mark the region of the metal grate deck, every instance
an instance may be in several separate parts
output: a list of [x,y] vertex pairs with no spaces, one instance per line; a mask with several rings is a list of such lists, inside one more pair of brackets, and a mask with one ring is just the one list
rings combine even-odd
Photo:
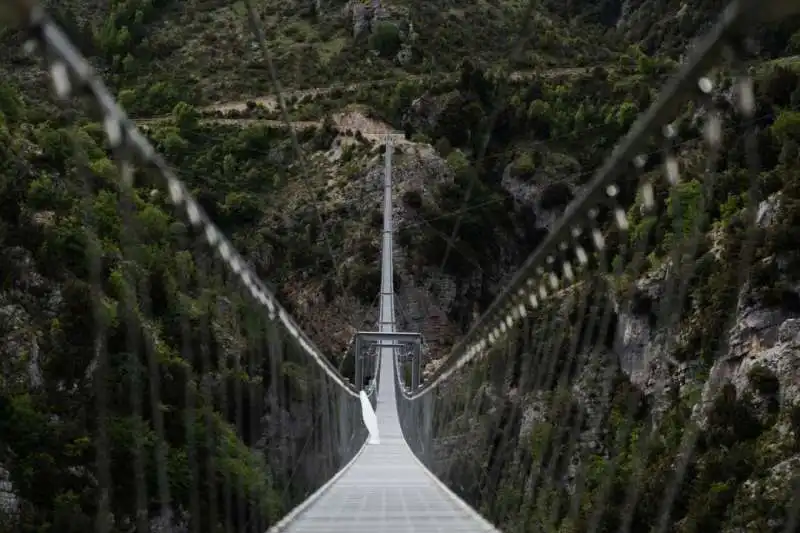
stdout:
[[381,444],[366,446],[351,464],[303,510],[284,527],[283,531],[294,533],[340,532],[345,533],[435,533],[495,532],[494,528],[461,500],[434,478],[414,456],[402,436],[396,405],[394,373],[391,348],[382,348],[379,395],[377,410]]

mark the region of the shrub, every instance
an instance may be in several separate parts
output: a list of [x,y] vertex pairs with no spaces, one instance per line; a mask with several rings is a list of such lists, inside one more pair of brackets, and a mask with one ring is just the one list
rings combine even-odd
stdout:
[[421,195],[418,191],[414,190],[410,190],[403,193],[402,200],[405,205],[414,209],[418,209],[422,207],[422,199]]
[[350,274],[351,289],[354,295],[363,303],[370,304],[380,291],[381,273],[376,264],[371,265],[357,264],[352,267]]
[[383,214],[381,210],[373,210],[370,216],[370,225],[374,228],[381,228],[383,223]]
[[523,180],[527,180],[533,177],[536,169],[536,165],[532,154],[528,153],[523,153],[515,160],[512,166],[513,175],[518,178]]
[[574,197],[571,189],[568,184],[562,182],[558,182],[548,185],[543,191],[540,197],[540,205],[542,209],[554,209],[566,206]]
[[440,155],[444,158],[447,158],[452,151],[452,146],[449,141],[446,137],[441,137],[436,141],[435,148]]
[[792,407],[790,413],[790,420],[797,445],[800,447],[800,404],[799,404]]
[[373,33],[370,37],[369,43],[371,47],[378,52],[380,56],[388,58],[393,56],[399,51],[401,44],[401,40],[399,28],[395,24],[388,22],[379,22],[376,26]]
[[748,373],[748,378],[754,389],[764,395],[770,395],[775,394],[778,392],[780,385],[778,378],[772,370],[765,366],[760,364],[757,364],[752,367]]
[[419,132],[412,134],[411,141],[415,143],[426,144],[430,144],[431,139],[426,135],[422,133]]
[[449,167],[457,174],[469,168],[469,162],[467,158],[464,153],[459,150],[455,150],[449,154],[446,160]]

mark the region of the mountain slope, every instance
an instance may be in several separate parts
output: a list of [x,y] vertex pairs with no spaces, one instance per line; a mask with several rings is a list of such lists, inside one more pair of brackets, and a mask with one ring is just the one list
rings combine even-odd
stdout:
[[[378,285],[381,155],[373,129],[407,134],[395,154],[398,292],[412,323],[424,330],[432,347],[428,371],[488,305],[521,260],[536,248],[566,205],[636,118],[654,100],[659,84],[676,65],[669,57],[718,5],[697,2],[686,5],[693,18],[685,28],[672,23],[677,3],[629,3],[642,26],[612,2],[554,4],[538,9],[524,58],[509,68],[527,73],[514,81],[496,72],[507,58],[521,3],[385,2],[386,22],[355,38],[353,29],[371,19],[364,10],[345,3],[259,4],[283,86],[293,89],[398,77],[397,83],[291,95],[291,117],[314,124],[296,131],[306,164],[302,165],[274,110],[254,105],[269,89],[267,72],[246,26],[242,3],[138,1],[106,3],[60,2],[61,15],[77,21],[72,27],[131,113],[140,118],[171,115],[149,125],[149,135],[214,219],[330,359],[349,373],[345,349],[354,330],[371,327]],[[0,521],[38,530],[86,531],[98,498],[88,472],[94,458],[85,444],[97,437],[92,417],[90,308],[85,261],[84,212],[96,213],[107,269],[103,282],[110,309],[121,309],[124,293],[119,282],[124,225],[116,209],[115,174],[97,122],[56,111],[43,103],[41,75],[12,48],[3,46],[5,76],[0,87],[2,166],[2,332],[6,342],[0,386],[0,462],[20,511]],[[718,369],[730,370],[735,393],[716,399],[721,415],[713,419],[687,477],[673,531],[770,531],[783,525],[764,512],[781,513],[782,471],[796,464],[798,429],[797,392],[791,382],[792,320],[797,320],[797,167],[800,81],[793,69],[757,62],[762,198],[783,194],[783,202],[762,204],[780,223],[762,228],[752,292],[742,293],[735,359],[716,358],[711,345],[720,332],[722,311],[736,307],[740,295],[731,289],[735,253],[742,237],[736,231],[742,195],[742,138],[729,135],[714,194],[713,231],[705,237],[681,343],[641,375],[618,368],[643,356],[635,346],[658,343],[663,333],[642,327],[651,317],[619,314],[613,323],[638,327],[639,337],[607,347],[598,362],[614,379],[596,386],[613,390],[614,406],[634,395],[643,399],[637,431],[664,414],[665,443],[645,464],[648,482],[637,524],[650,525],[680,439],[690,400],[702,391],[702,376]],[[156,307],[147,326],[163,334],[160,367],[169,377],[181,373],[181,336],[173,318],[188,309],[213,323],[220,358],[233,357],[243,336],[231,326],[232,316],[209,303],[232,286],[210,279],[205,296],[193,291],[183,307],[176,279],[195,258],[175,242],[185,229],[173,218],[163,196],[144,183],[136,195],[139,222],[151,242],[139,274],[155,287]],[[465,477],[491,463],[501,472],[488,501],[475,494],[472,501],[509,529],[524,523],[517,510],[537,506],[543,513],[570,485],[536,501],[522,489],[534,475],[519,466],[548,452],[535,444],[550,435],[545,424],[517,424],[498,418],[466,420],[475,436],[499,429],[513,437],[503,458],[476,445],[459,447],[470,458],[458,474]],[[236,445],[236,461],[221,472],[251,484],[273,518],[284,503],[264,484],[264,455],[278,485],[291,477],[280,461],[308,436],[311,414],[295,410],[291,436],[234,434],[235,417],[214,404],[216,430]],[[580,435],[592,448],[588,498],[600,494],[619,422],[586,384],[586,397],[574,393],[576,408],[595,413],[609,432]],[[527,417],[558,426],[560,413],[539,401],[555,393],[547,387],[521,395],[486,383],[479,365],[476,382],[452,385],[494,407],[514,403]],[[680,160],[688,169],[682,195],[691,201],[701,181],[697,140],[701,130],[692,110],[678,120],[686,145]],[[73,154],[72,134],[84,142],[101,191],[85,199],[75,192],[81,175]],[[180,422],[187,410],[166,383],[162,392],[173,410],[167,424],[176,461],[187,451]],[[245,101],[237,123],[206,121],[192,105]],[[612,497],[600,525],[614,528],[629,480],[624,470],[611,480]],[[121,447],[140,435],[156,440],[121,409],[115,440]],[[120,524],[133,514],[134,491],[124,482],[115,487]],[[683,400],[667,401],[653,393],[648,381],[662,375]],[[641,281],[650,300],[660,292],[656,254]],[[297,499],[316,482],[310,475],[294,479]],[[570,387],[580,391],[584,380],[609,377],[599,372],[575,377]],[[582,531],[583,522],[560,521],[561,532]],[[286,380],[303,384],[311,370],[299,369]],[[758,360],[771,371],[750,375],[750,360]],[[188,495],[178,491],[173,505],[185,511]],[[791,52],[781,36],[770,55]],[[631,216],[639,233],[649,231],[634,209]],[[32,427],[39,428],[40,445],[25,438]],[[358,119],[339,123],[331,115],[346,112]],[[124,356],[120,333],[112,355]],[[457,220],[461,226],[443,260]],[[264,453],[263,440],[282,453]],[[597,6],[612,13],[592,18]],[[549,67],[569,69],[550,77]],[[44,460],[52,469],[31,470]]]

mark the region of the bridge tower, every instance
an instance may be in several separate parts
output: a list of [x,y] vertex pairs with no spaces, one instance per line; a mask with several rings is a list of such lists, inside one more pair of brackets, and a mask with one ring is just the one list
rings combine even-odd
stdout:
[[[358,387],[366,389],[370,383],[377,375],[377,359],[379,355],[378,346],[394,348],[398,363],[403,367],[410,362],[411,368],[410,383],[405,383],[406,387],[413,391],[421,385],[421,355],[422,337],[420,333],[403,332],[358,331],[356,335],[354,347],[355,367],[355,382]],[[401,372],[401,378],[406,378]]]

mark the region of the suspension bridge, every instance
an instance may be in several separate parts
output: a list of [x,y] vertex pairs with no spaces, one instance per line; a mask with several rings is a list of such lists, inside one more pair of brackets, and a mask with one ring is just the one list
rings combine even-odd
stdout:
[[[536,249],[435,372],[423,377],[419,334],[403,331],[395,314],[392,137],[386,136],[381,190],[383,207],[379,317],[373,331],[359,331],[350,354],[356,360],[356,378],[351,384],[311,340],[120,107],[84,57],[38,3],[8,1],[28,33],[25,49],[44,58],[56,96],[65,103],[78,94],[99,117],[118,166],[117,192],[124,225],[121,269],[126,272],[117,325],[102,318],[108,289],[102,273],[109,261],[88,213],[86,253],[94,314],[93,352],[84,372],[93,376],[90,412],[96,472],[84,480],[96,531],[476,532],[497,530],[486,518],[516,531],[611,531],[650,531],[675,531],[676,516],[692,516],[685,481],[698,441],[707,449],[714,441],[706,430],[707,406],[741,369],[718,363],[732,360],[737,336],[719,333],[734,330],[755,255],[755,235],[767,203],[757,195],[760,168],[755,94],[746,64],[748,32],[754,20],[773,22],[800,10],[796,2],[733,0],[707,34],[698,39],[684,63]],[[709,230],[716,176],[724,139],[740,138],[742,190],[735,244],[717,244],[714,254],[735,266],[733,299],[719,310],[712,363],[689,415],[674,434],[662,419],[641,420],[639,395],[613,399],[609,368],[625,367],[617,359],[638,348],[644,361],[659,359],[690,373],[672,354],[681,347],[692,277],[700,276],[700,250]],[[132,264],[143,260],[144,238],[135,215],[139,191],[152,180],[165,189],[185,228],[166,246],[195,265],[168,273],[177,300],[171,331],[151,326],[159,312]],[[798,521],[798,488],[789,488],[764,516],[756,514],[726,531],[795,531]],[[698,139],[679,139],[674,122],[689,103],[703,110]],[[700,175],[701,193],[680,213],[675,202],[684,174]],[[681,169],[676,155],[688,141],[692,150],[705,147],[704,169]],[[673,440],[673,457],[655,470],[648,470],[646,458]],[[587,434],[598,440],[608,424],[616,424],[604,456],[596,454]],[[84,163],[85,188],[75,193],[92,197],[99,186]],[[771,350],[795,342],[785,320]],[[776,378],[782,388],[790,387],[800,376],[796,365]],[[796,452],[765,468],[796,470]],[[182,431],[164,429],[179,407],[183,413]],[[630,227],[648,217],[656,221],[651,232],[632,232]],[[62,531],[71,526],[54,510],[49,523]],[[410,383],[398,354],[412,353]],[[172,338],[177,354],[166,356],[162,345]],[[649,318],[641,318],[641,299],[650,299]],[[655,397],[670,392],[663,381],[650,393]],[[702,336],[683,349],[706,349]],[[589,466],[600,461],[605,466],[595,479]],[[651,486],[647,477],[659,474],[664,485]],[[658,494],[654,502],[640,506],[645,494]],[[720,76],[708,72],[727,61]],[[625,369],[631,377],[643,364]],[[627,482],[615,487],[620,471]],[[10,530],[26,531],[20,522]]]

